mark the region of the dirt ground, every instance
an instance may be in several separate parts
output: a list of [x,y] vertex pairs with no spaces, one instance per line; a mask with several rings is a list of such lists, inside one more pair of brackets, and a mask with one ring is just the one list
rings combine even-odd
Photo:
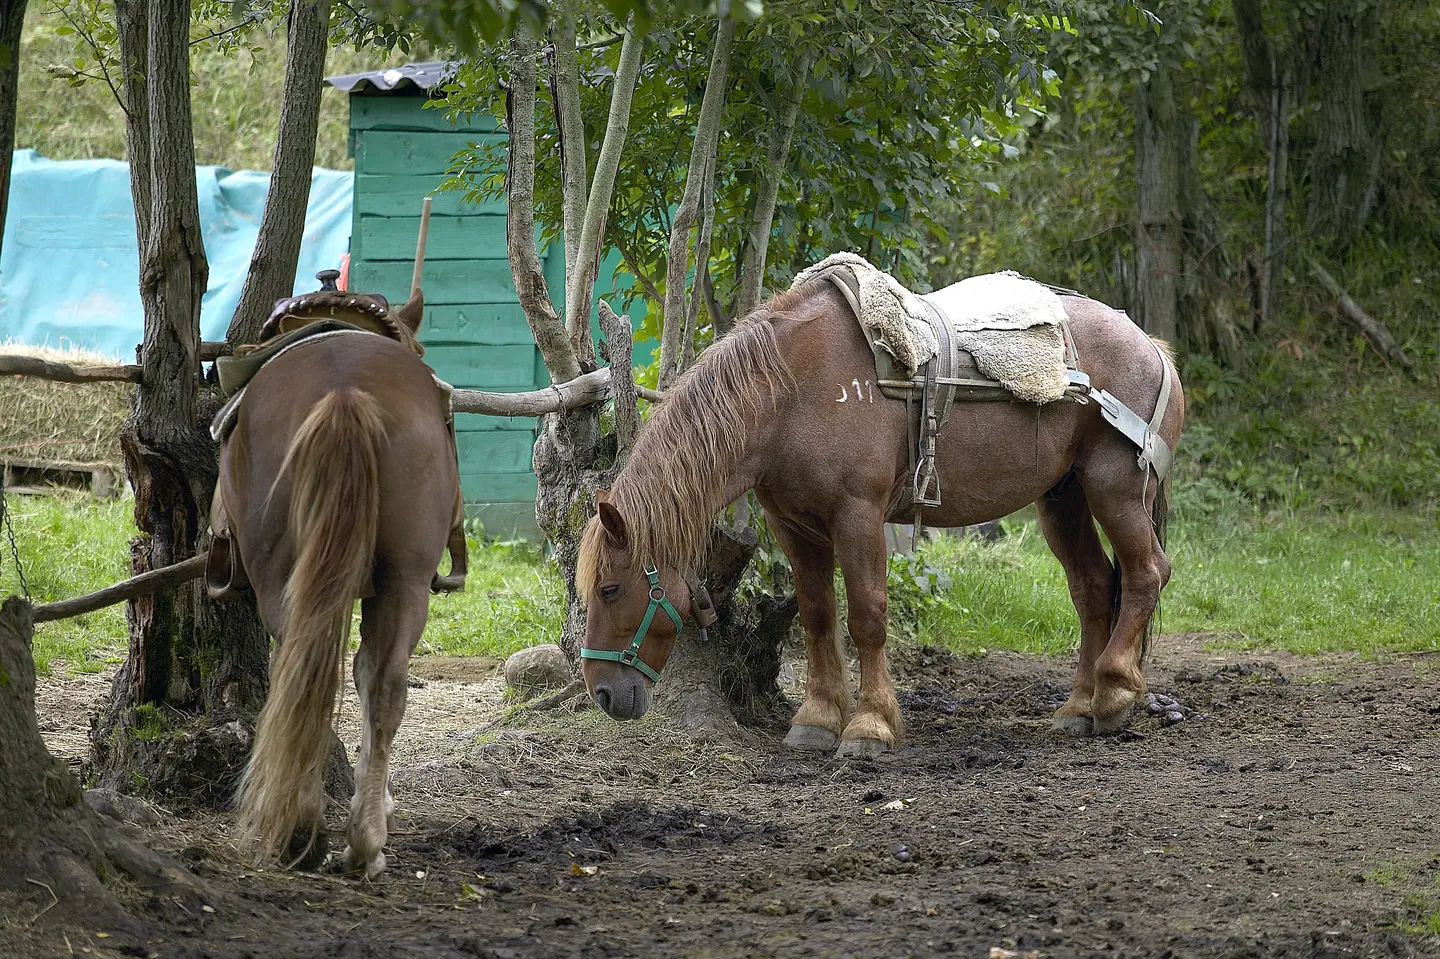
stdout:
[[[166,818],[146,832],[151,844],[176,853],[217,890],[213,914],[152,907],[150,935],[135,940],[30,927],[0,955],[267,957],[791,957],[1008,956],[1307,957],[1440,955],[1440,848],[1436,780],[1440,756],[1440,656],[1383,660],[1210,652],[1205,637],[1167,636],[1158,641],[1149,672],[1153,691],[1173,695],[1192,715],[1174,726],[1146,715],[1119,737],[1078,741],[1050,731],[1047,715],[1067,692],[1071,662],[999,653],[968,660],[932,650],[900,648],[894,657],[909,739],[903,749],[874,762],[781,753],[782,728],[758,730],[739,743],[678,741],[659,721],[619,726],[591,711],[534,715],[522,725],[491,726],[503,713],[493,661],[417,659],[393,788],[405,821],[390,842],[390,872],[372,885],[328,875],[256,873],[234,855],[224,817]],[[81,703],[104,683],[42,680],[42,726],[56,752],[83,750]],[[353,693],[342,718],[346,743],[356,742]]]

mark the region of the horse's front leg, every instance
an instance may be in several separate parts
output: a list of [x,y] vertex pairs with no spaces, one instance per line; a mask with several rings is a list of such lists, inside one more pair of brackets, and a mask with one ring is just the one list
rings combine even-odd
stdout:
[[883,514],[869,508],[844,518],[834,531],[847,593],[849,633],[857,648],[861,677],[857,709],[844,730],[836,758],[852,756],[873,756],[898,745],[903,737],[903,725],[885,653],[888,622],[886,579],[887,561]]
[[362,710],[362,742],[356,770],[356,790],[352,800],[343,869],[373,879],[386,869],[384,850],[394,806],[389,787],[389,765],[394,738],[403,715],[407,697],[409,656],[423,630],[428,610],[428,585],[404,587],[389,584],[375,597],[362,602],[362,642],[354,664],[354,674]]
[[806,636],[807,668],[804,700],[796,713],[784,742],[789,748],[830,752],[836,748],[850,712],[850,691],[841,649],[834,585],[835,558],[832,543],[807,538],[774,517],[770,517],[770,526],[790,562],[795,579],[800,619]]

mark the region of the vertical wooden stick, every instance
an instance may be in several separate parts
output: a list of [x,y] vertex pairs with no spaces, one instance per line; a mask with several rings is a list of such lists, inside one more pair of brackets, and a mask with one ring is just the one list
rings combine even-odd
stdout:
[[419,230],[412,282],[411,297],[421,289],[422,275],[432,201],[432,197],[426,196],[423,201],[421,220]]

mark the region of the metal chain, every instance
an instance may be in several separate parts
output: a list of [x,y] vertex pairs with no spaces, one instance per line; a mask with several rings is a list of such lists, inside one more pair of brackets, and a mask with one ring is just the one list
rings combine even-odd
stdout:
[[31,598],[18,548],[5,495],[3,475],[0,475],[0,525],[3,525],[8,542],[13,564],[24,597],[28,602]]

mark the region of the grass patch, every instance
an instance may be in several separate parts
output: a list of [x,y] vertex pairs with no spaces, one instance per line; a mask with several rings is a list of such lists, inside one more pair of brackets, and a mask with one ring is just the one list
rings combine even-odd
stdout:
[[[129,576],[129,540],[134,534],[132,500],[98,501],[85,494],[56,492],[53,496],[5,496],[32,601],[40,604],[83,595]],[[35,632],[33,652],[38,673],[47,674],[57,666],[96,673],[112,662],[123,660],[127,646],[127,628],[122,604],[81,616],[40,625]],[[0,596],[21,593],[20,583],[10,556],[8,544],[0,540]]]
[[456,655],[505,657],[516,650],[541,643],[559,642],[565,611],[565,590],[553,563],[546,559],[538,546],[524,541],[503,541],[483,544],[470,540],[470,564],[464,593],[433,597],[427,626],[417,652]]
[[[1356,651],[1366,654],[1440,649],[1440,533],[1431,519],[1400,514],[1364,513],[1321,517],[1180,517],[1171,527],[1172,580],[1163,597],[1164,631],[1212,633],[1228,646],[1301,652]],[[991,649],[1067,655],[1078,642],[1078,625],[1062,571],[1031,520],[1006,520],[1007,536],[994,546],[953,536],[928,540],[917,555],[890,560],[891,634],[898,639],[935,643],[969,655]],[[472,543],[470,572],[465,593],[435,597],[418,653],[500,657],[533,644],[558,641],[564,614],[564,589],[553,563],[535,545],[519,541]],[[134,532],[130,501],[98,502],[76,493],[48,497],[9,496],[18,544],[36,602],[48,602],[89,592],[127,576],[128,541]],[[58,666],[93,671],[124,657],[127,633],[122,606],[37,628],[35,656],[42,673]],[[0,563],[0,595],[20,591],[7,555]]]
[[[1225,640],[1226,645],[1300,652],[1355,651],[1369,654],[1440,649],[1440,598],[1433,585],[1440,580],[1440,535],[1432,520],[1398,514],[1365,513],[1334,517],[1189,518],[1172,524],[1169,552],[1175,569],[1161,606],[1165,632],[1201,632],[1243,637]],[[1078,625],[1062,571],[1032,522],[1007,521],[1008,537],[994,546],[948,537],[928,541],[917,558],[891,560],[892,623],[897,633],[969,653],[992,647],[1050,654],[1070,651],[1078,643]]]

